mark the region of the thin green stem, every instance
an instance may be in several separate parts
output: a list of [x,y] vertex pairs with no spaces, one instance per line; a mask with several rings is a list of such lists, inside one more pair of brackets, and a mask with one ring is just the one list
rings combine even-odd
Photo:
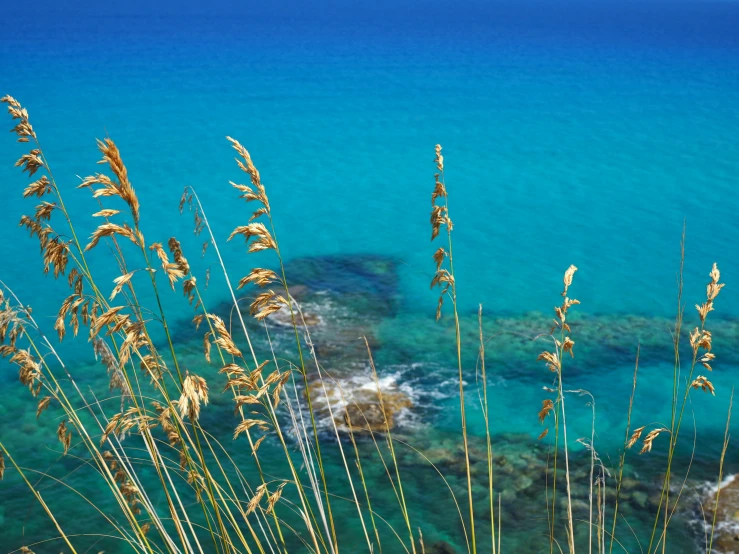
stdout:
[[[445,209],[447,218],[448,254],[451,282],[452,299],[455,327],[456,351],[457,356],[460,402],[460,413],[463,442],[465,457],[470,523],[470,531],[472,547],[472,554],[476,554],[476,537],[471,472],[468,441],[462,360],[461,351],[461,337],[460,324],[457,303],[457,293],[453,257],[452,226],[449,211],[448,193],[444,195]],[[444,171],[442,167],[441,172],[441,181],[446,189]]]

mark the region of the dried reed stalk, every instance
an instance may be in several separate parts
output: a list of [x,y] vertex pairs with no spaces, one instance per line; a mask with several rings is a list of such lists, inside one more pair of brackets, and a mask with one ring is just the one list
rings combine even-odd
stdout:
[[[442,246],[432,255],[436,266],[436,272],[431,282],[431,288],[438,286],[441,290],[437,306],[436,319],[440,319],[444,298],[448,293],[451,298],[453,308],[458,369],[461,425],[466,468],[472,554],[477,553],[470,458],[469,454],[461,348],[461,336],[457,302],[456,284],[453,260],[453,249],[452,234],[453,224],[449,214],[448,195],[445,183],[444,170],[444,158],[441,153],[442,147],[437,144],[435,148],[435,158],[434,162],[438,171],[435,175],[435,186],[431,196],[432,209],[430,222],[432,229],[431,241],[439,235],[441,227],[445,225],[447,232],[447,242],[448,252]],[[444,261],[448,259],[448,270],[444,266]],[[443,200],[443,205],[436,204],[438,199]]]

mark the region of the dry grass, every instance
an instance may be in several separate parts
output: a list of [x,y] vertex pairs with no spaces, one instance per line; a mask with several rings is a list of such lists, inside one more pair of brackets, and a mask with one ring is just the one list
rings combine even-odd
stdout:
[[[207,310],[197,279],[176,237],[160,242],[147,242],[140,227],[143,212],[121,154],[111,138],[97,142],[109,174],[100,173],[84,178],[78,188],[88,190],[98,222],[86,245],[81,241],[25,108],[8,95],[2,99],[14,121],[17,139],[31,148],[14,164],[34,180],[22,190],[22,197],[42,202],[20,222],[39,243],[45,271],[70,290],[52,325],[59,341],[79,336],[88,340],[107,373],[113,403],[104,403],[76,385],[74,376],[26,305],[3,283],[0,292],[0,355],[18,368],[20,381],[34,399],[37,418],[57,417],[57,438],[61,455],[83,457],[87,468],[106,484],[116,516],[107,517],[111,529],[91,531],[120,538],[136,553],[306,552],[333,554],[356,551],[357,546],[339,545],[334,505],[346,501],[355,508],[367,552],[427,552],[421,529],[413,525],[395,446],[413,446],[394,437],[368,341],[364,341],[385,429],[376,434],[359,408],[366,425],[349,420],[341,431],[331,416],[334,442],[321,439],[313,405],[316,395],[327,395],[332,379],[320,363],[299,304],[291,295],[265,186],[249,153],[237,140],[228,137],[248,184],[231,183],[243,200],[255,207],[247,222],[235,227],[227,240],[244,239],[246,253],[272,255],[274,270],[255,266],[233,286],[202,204],[193,189],[185,189],[179,208],[193,210],[195,234],[207,233],[201,255],[213,249],[233,301],[235,325]],[[627,451],[642,440],[641,454],[666,454],[664,483],[647,552],[666,551],[669,524],[675,512],[671,477],[684,413],[694,389],[715,395],[716,386],[705,375],[694,375],[698,365],[711,372],[716,359],[707,320],[724,285],[714,263],[704,302],[695,306],[700,324],[689,333],[691,361],[686,377],[680,374],[680,333],[683,322],[681,276],[675,330],[675,364],[670,425],[650,424],[630,430],[638,366],[638,351],[624,440],[615,483],[595,449],[595,400],[587,391],[565,389],[565,361],[576,354],[569,321],[570,309],[580,303],[568,296],[578,267],[567,267],[552,329],[539,337],[550,345],[539,355],[552,381],[537,417],[545,428],[538,439],[552,438],[552,473],[547,492],[548,543],[550,552],[584,550],[576,539],[576,529],[588,525],[588,553],[611,551],[619,533],[618,506]],[[430,287],[440,287],[436,316],[440,320],[445,300],[451,302],[459,383],[460,439],[463,450],[468,511],[465,516],[446,478],[432,463],[454,498],[468,551],[502,553],[501,495],[495,504],[494,447],[487,390],[488,374],[480,306],[477,392],[485,423],[486,480],[482,489],[473,488],[464,383],[471,378],[463,364],[449,200],[441,145],[436,146],[431,218],[432,241],[446,229],[446,242],[433,253],[435,272]],[[202,334],[204,364],[218,365],[224,394],[230,391],[238,421],[233,428],[234,445],[219,444],[205,424],[217,386],[182,367],[159,293],[161,283],[181,292],[194,311],[193,326]],[[573,507],[566,401],[572,395],[589,396],[593,421],[590,438],[575,440],[589,451],[589,520],[576,520]],[[294,364],[272,348],[269,359],[259,359],[234,291],[257,287],[249,308],[253,319],[262,323],[277,312],[288,314],[294,333]],[[74,553],[78,539],[64,533],[65,517],[50,510],[33,479],[35,469],[23,469],[0,442],[0,479],[8,472],[17,473],[45,511],[64,544]],[[120,270],[112,285],[96,279],[89,256],[104,256]],[[259,448],[269,436],[284,460],[283,468],[263,468]],[[404,529],[390,528],[389,539],[380,540],[379,526],[386,511],[399,510]],[[337,448],[346,475],[328,474],[322,449]],[[366,428],[378,458],[363,458],[354,436]],[[389,485],[399,505],[395,508],[372,502],[377,487]],[[229,453],[231,448],[248,448],[255,467],[241,468]],[[380,463],[388,483],[367,483],[365,468]],[[489,523],[476,517],[473,489],[478,490],[490,512]],[[149,286],[156,305],[142,307],[138,290]],[[728,423],[718,472],[720,482],[729,441]],[[103,205],[109,198],[117,198],[127,207],[123,211]],[[616,489],[614,507],[607,504],[607,486]],[[476,527],[490,525],[490,537],[477,536]],[[152,339],[155,329],[166,338],[161,345]],[[346,432],[351,445],[350,462],[344,450]],[[320,386],[310,385],[309,373],[318,374]],[[123,442],[125,435],[138,435],[138,443]],[[560,516],[560,494],[565,495],[564,517]],[[605,523],[612,509],[613,522],[608,531]],[[336,492],[349,489],[351,499]],[[123,238],[136,248],[120,246]],[[459,523],[450,517],[450,530]]]

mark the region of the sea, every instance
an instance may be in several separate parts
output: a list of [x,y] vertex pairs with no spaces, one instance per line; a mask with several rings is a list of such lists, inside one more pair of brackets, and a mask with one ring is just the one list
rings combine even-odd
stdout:
[[[346,409],[339,386],[357,397],[370,397],[374,386],[364,337],[368,337],[381,386],[397,403],[393,432],[413,534],[421,530],[427,554],[471,551],[453,313],[447,297],[440,321],[434,320],[439,289],[430,290],[436,248],[447,245],[445,232],[432,243],[430,218],[436,144],[441,144],[449,208],[473,473],[478,551],[491,551],[492,536],[482,392],[486,388],[496,474],[493,512],[501,518],[501,551],[521,553],[549,552],[547,495],[554,445],[551,415],[542,426],[537,416],[554,378],[536,355],[552,346],[548,337],[568,266],[578,266],[568,294],[581,302],[570,309],[575,357],[564,360],[569,457],[573,467],[578,552],[589,542],[590,444],[598,454],[608,533],[638,354],[639,362],[630,429],[670,427],[676,313],[685,309],[678,382],[684,388],[691,364],[687,333],[700,323],[694,305],[704,302],[714,262],[725,284],[706,323],[714,337],[712,371],[697,367],[715,386],[715,395],[696,388],[686,406],[673,484],[684,485],[667,542],[668,553],[706,552],[703,504],[717,482],[732,388],[739,383],[739,3],[734,0],[544,1],[539,0],[326,2],[96,4],[83,1],[6,6],[0,27],[0,95],[11,94],[25,106],[81,241],[93,233],[100,204],[78,185],[85,176],[105,171],[95,139],[115,140],[141,205],[141,229],[148,244],[179,238],[210,310],[228,319],[234,314],[224,273],[206,232],[195,235],[192,210],[178,208],[184,188],[196,191],[233,284],[256,266],[277,267],[272,253],[248,254],[242,238],[227,240],[234,227],[247,224],[253,209],[228,182],[246,183],[227,136],[247,147],[265,185],[287,277],[305,311],[315,354],[334,389],[317,393],[319,436],[335,498],[339,549],[348,553],[370,551],[348,488],[338,446],[354,451],[347,432],[334,433],[326,405]],[[134,553],[102,514],[126,524],[121,512],[89,464],[89,455],[77,438],[64,457],[55,431],[63,416],[57,406],[36,418],[36,401],[18,381],[17,368],[4,361],[0,367],[0,441],[49,505],[78,552]],[[30,179],[13,165],[28,147],[0,134],[1,248],[0,279],[32,313],[84,390],[107,397],[106,414],[115,414],[117,401],[84,333],[59,343],[52,326],[67,291],[66,279],[45,275],[37,242],[17,222],[38,203],[21,195]],[[193,306],[159,274],[162,303],[185,368],[208,379],[212,401],[202,415],[247,478],[256,475],[248,448],[231,438],[236,421],[216,363],[205,362]],[[629,449],[614,552],[647,552],[668,456],[664,434],[648,454]],[[0,484],[0,551],[70,552],[60,533],[6,457],[6,477]],[[413,552],[395,492],[369,435],[356,435],[381,540],[368,532],[377,552]],[[293,357],[295,345],[283,321],[261,326],[249,320],[250,332],[266,350],[268,333],[280,357]],[[105,295],[121,272],[103,244],[90,253],[91,267]],[[163,347],[166,341],[149,279],[137,275],[138,300],[151,311],[153,334]],[[286,476],[278,448],[267,440],[264,456],[276,480]],[[722,477],[739,471],[739,452],[730,441]],[[555,526],[562,549],[566,548],[565,511],[559,503]],[[478,317],[482,310],[486,380],[482,382]],[[120,221],[130,221],[120,200],[102,198],[102,206],[121,210]],[[306,394],[300,377],[292,394],[298,404]],[[133,249],[126,261],[135,270],[144,263]],[[290,552],[311,551],[295,536]],[[363,489],[351,461],[354,486]],[[51,223],[66,230],[58,212]]]

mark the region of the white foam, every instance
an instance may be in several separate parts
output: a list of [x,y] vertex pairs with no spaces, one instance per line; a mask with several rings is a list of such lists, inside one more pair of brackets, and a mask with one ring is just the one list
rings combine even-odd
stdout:
[[[701,508],[697,505],[695,516],[690,519],[689,523],[696,531],[696,543],[697,551],[701,552],[705,552],[705,536],[711,534],[712,520],[707,514],[704,514]],[[719,489],[722,489],[736,480],[737,476],[735,473],[727,476],[718,484],[714,481],[707,481],[695,488],[699,496],[696,500],[696,504],[703,504],[708,500],[714,498]],[[717,534],[728,534],[739,535],[739,521],[717,521],[714,534],[714,540]],[[735,550],[723,552],[714,548],[711,554],[739,554],[739,547]]]

